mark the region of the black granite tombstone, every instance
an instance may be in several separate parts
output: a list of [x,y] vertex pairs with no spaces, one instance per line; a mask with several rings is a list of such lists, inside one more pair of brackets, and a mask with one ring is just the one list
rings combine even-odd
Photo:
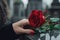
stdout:
[[59,0],[53,0],[52,4],[51,5],[51,9],[50,7],[49,11],[51,15],[51,17],[55,17],[54,16],[56,17],[60,17],[60,5]]

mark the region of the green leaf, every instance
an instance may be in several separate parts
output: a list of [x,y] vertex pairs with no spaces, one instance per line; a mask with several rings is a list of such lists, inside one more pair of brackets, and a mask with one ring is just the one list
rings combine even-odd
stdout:
[[51,23],[52,22],[56,22],[60,20],[59,18],[50,18]]
[[56,29],[60,29],[60,24],[57,24],[53,27]]

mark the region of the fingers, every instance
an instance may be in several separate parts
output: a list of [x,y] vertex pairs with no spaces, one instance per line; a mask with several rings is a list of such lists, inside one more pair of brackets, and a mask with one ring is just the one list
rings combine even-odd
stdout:
[[33,30],[29,29],[25,29],[25,33],[27,34],[34,35],[35,32]]
[[15,26],[20,26],[21,27],[22,26],[29,25],[29,23],[28,19],[23,19],[15,23],[17,25]]
[[23,19],[19,21],[21,22],[20,23],[24,25],[30,24],[29,23],[28,19]]
[[13,24],[13,29],[16,34],[22,34],[23,33],[27,34],[34,35],[35,32],[33,30],[29,29],[24,29],[21,27],[17,27],[14,25]]

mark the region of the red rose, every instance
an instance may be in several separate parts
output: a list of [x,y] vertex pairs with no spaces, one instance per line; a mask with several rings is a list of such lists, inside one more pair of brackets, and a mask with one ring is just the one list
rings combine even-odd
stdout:
[[45,17],[41,11],[40,12],[40,25],[44,24],[45,21]]
[[45,21],[45,19],[42,13],[42,11],[37,10],[33,10],[30,15],[29,18],[30,25],[33,27],[38,27],[44,23]]
[[30,15],[29,18],[30,25],[33,27],[36,27],[36,25],[38,17],[37,16],[38,10],[33,10]]

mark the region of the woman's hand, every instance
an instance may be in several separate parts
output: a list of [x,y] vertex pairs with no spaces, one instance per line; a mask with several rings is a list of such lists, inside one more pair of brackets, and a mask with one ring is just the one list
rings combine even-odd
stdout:
[[26,33],[27,34],[34,34],[34,31],[30,29],[26,29],[22,28],[26,25],[29,25],[29,23],[28,19],[23,19],[17,22],[12,24],[13,25],[13,29],[16,34]]

